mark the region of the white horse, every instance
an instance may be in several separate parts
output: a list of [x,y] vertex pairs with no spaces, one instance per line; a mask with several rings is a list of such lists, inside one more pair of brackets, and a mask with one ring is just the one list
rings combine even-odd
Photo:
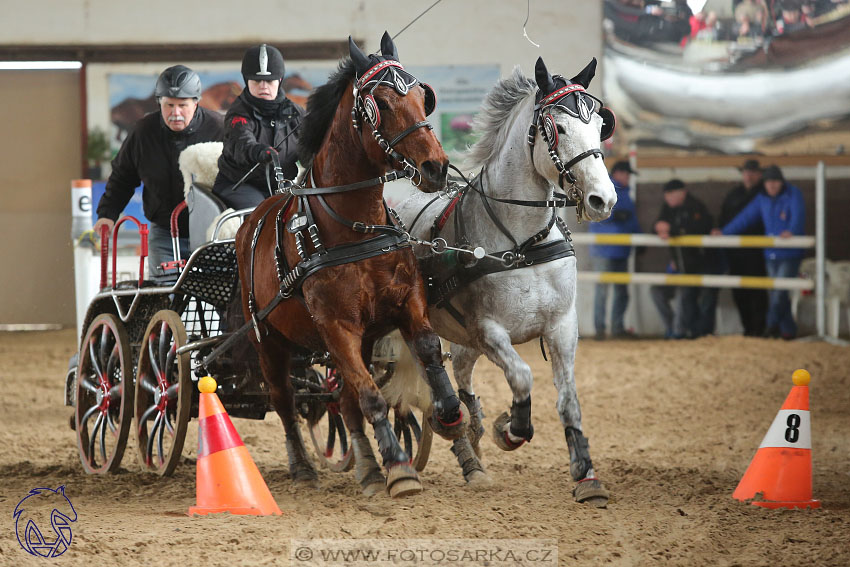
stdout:
[[[466,164],[482,170],[449,211],[446,202],[410,189],[397,203],[397,212],[415,237],[432,240],[440,224],[439,235],[451,244],[481,246],[505,259],[504,263],[487,256],[469,269],[456,273],[462,285],[452,290],[453,282],[441,279],[439,266],[445,255],[424,259],[425,274],[439,303],[430,310],[431,322],[440,336],[450,341],[454,372],[460,397],[471,410],[470,439],[463,437],[452,446],[468,482],[490,482],[476,455],[478,442],[483,433],[481,405],[474,393],[472,374],[477,359],[483,354],[503,370],[514,395],[510,413],[503,413],[494,423],[494,440],[501,449],[514,450],[532,437],[531,410],[532,372],[512,346],[540,337],[548,344],[558,395],[556,404],[569,446],[571,475],[578,483],[573,493],[577,501],[604,506],[609,494],[595,475],[581,421],[573,371],[578,335],[576,308],[576,261],[564,222],[555,222],[555,210],[566,205],[566,196],[578,202],[578,213],[591,222],[607,219],[616,202],[616,194],[604,164],[599,144],[613,131],[613,114],[584,91],[595,73],[596,59],[572,80],[550,75],[541,59],[537,59],[536,82],[525,77],[517,68],[490,91],[473,126],[480,137],[468,153]],[[397,373],[393,381],[419,379]],[[461,265],[470,255],[456,256]],[[558,186],[566,190],[566,195],[556,192]],[[398,391],[410,390],[399,383]]]

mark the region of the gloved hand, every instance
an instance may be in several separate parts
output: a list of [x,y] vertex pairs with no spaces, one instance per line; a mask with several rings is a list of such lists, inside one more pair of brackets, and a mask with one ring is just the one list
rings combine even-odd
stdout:
[[255,151],[254,160],[260,163],[267,163],[273,160],[273,156],[279,155],[276,149],[270,146],[258,146]]
[[615,210],[612,215],[615,222],[626,222],[630,219],[632,215],[631,211],[627,210]]

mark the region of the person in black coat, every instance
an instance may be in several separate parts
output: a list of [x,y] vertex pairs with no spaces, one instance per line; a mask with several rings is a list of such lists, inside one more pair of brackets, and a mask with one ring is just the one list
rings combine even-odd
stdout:
[[[148,114],[136,123],[135,127],[125,140],[112,163],[112,170],[97,208],[98,220],[94,228],[95,234],[100,234],[100,227],[105,225],[111,228],[129,202],[139,184],[143,183],[143,210],[151,225],[149,229],[149,266],[154,267],[174,259],[170,226],[170,220],[173,209],[184,200],[184,181],[178,166],[178,156],[186,147],[198,143],[222,140],[223,121],[221,115],[198,106],[202,91],[200,78],[194,71],[182,65],[177,65],[164,70],[157,80],[154,92],[161,110]],[[188,215],[184,213],[179,216],[180,249],[183,260],[189,256]]]
[[[764,192],[761,169],[758,160],[751,159],[746,161],[741,168],[742,183],[731,189],[727,194],[722,204],[719,219],[719,226],[725,226],[759,194]],[[766,290],[760,289],[734,288],[732,294],[746,336],[760,336],[764,333],[768,303],[768,295]],[[765,277],[766,273],[763,250],[756,248],[732,248],[725,251],[730,275]],[[763,223],[759,219],[742,233],[746,235],[765,235]]]
[[[663,239],[692,234],[698,235],[709,234],[713,226],[713,218],[702,201],[689,194],[684,183],[678,179],[672,179],[664,185],[664,204],[654,225],[655,232]],[[680,337],[695,338],[711,331],[708,327],[712,319],[706,308],[700,309],[701,287],[682,286],[676,288],[676,304],[675,323],[672,330],[673,336]],[[671,256],[670,271],[674,273],[693,274],[703,274],[712,269],[714,264],[713,256],[700,247],[670,247]],[[660,296],[663,289],[653,290],[653,298]],[[663,318],[664,310],[660,309]]]
[[[294,179],[297,174],[297,131],[303,115],[303,110],[286,98],[281,82],[285,69],[284,59],[279,50],[265,43],[251,48],[244,54],[241,70],[246,87],[227,112],[224,120],[225,128],[223,152],[218,161],[219,172],[212,191],[229,206],[237,210],[256,206],[270,194],[264,165],[272,161],[274,154],[279,157],[285,179]],[[275,178],[270,174],[273,183]]]

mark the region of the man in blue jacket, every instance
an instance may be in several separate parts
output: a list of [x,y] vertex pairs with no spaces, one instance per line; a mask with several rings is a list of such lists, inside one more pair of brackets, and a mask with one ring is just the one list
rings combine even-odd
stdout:
[[[610,217],[604,221],[590,224],[590,233],[636,233],[641,232],[636,216],[635,206],[629,195],[629,174],[638,174],[631,167],[628,161],[617,161],[611,169],[610,176],[617,193],[617,203]],[[598,272],[628,272],[628,260],[631,250],[631,246],[599,245],[591,245],[590,253],[594,270]],[[611,332],[613,337],[630,337],[624,327],[624,315],[629,302],[628,287],[624,284],[614,284],[613,303],[611,317]],[[608,284],[600,283],[595,286],[594,311],[594,320],[597,339],[604,339],[606,327],[607,293]]]
[[[752,224],[760,220],[764,225],[766,235],[770,236],[787,237],[804,234],[805,222],[805,205],[801,191],[786,181],[779,167],[772,165],[764,170],[763,177],[765,192],[757,195],[742,211],[723,227],[722,234],[727,235],[739,234],[744,231]],[[789,340],[796,336],[797,327],[792,315],[788,290],[770,289],[766,336],[783,338]],[[764,252],[768,276],[774,278],[797,277],[804,250],[800,249],[780,248],[766,248]]]

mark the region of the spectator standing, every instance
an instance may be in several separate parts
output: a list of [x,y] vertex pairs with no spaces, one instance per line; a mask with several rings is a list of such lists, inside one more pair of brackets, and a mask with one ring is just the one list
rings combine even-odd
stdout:
[[[706,207],[700,200],[689,194],[685,184],[680,179],[673,179],[664,184],[664,204],[654,225],[655,232],[663,239],[692,234],[700,235],[709,233],[713,225],[713,219]],[[676,289],[676,308],[674,332],[688,338],[695,338],[705,333],[706,325],[700,312],[700,287],[683,286]],[[671,271],[687,274],[703,274],[709,262],[703,248],[689,247],[670,247],[671,255]]]
[[[759,194],[764,192],[761,167],[757,159],[745,160],[741,170],[742,182],[728,192],[722,204],[718,225],[725,226]],[[765,289],[733,288],[732,293],[744,331],[744,336],[762,336],[765,330],[768,296]],[[763,251],[755,248],[732,248],[725,251],[730,275],[761,277],[767,276]],[[740,233],[746,235],[764,235],[764,225],[760,217]]]
[[[640,232],[640,227],[637,221],[635,206],[629,194],[629,180],[631,174],[638,174],[631,167],[628,161],[623,160],[615,163],[609,174],[617,194],[617,203],[610,217],[602,222],[591,223],[590,232],[600,234],[627,234]],[[631,246],[593,244],[590,253],[594,270],[598,272],[627,272]],[[613,300],[611,316],[611,333],[614,338],[630,337],[624,326],[624,315],[629,302],[628,286],[624,284],[613,284]],[[609,284],[599,283],[595,286],[594,309],[594,320],[597,340],[605,338],[607,312],[607,293]]]
[[[766,235],[783,238],[804,234],[805,222],[805,206],[801,190],[786,181],[780,168],[774,164],[764,170],[763,177],[765,192],[756,195],[744,209],[722,228],[722,235],[740,234],[758,220],[762,220]],[[774,337],[780,336],[788,341],[797,335],[797,326],[792,315],[788,291],[772,289],[768,293],[769,299],[765,336]],[[772,278],[790,278],[797,277],[804,250],[793,248],[765,248],[764,253],[768,276]]]

